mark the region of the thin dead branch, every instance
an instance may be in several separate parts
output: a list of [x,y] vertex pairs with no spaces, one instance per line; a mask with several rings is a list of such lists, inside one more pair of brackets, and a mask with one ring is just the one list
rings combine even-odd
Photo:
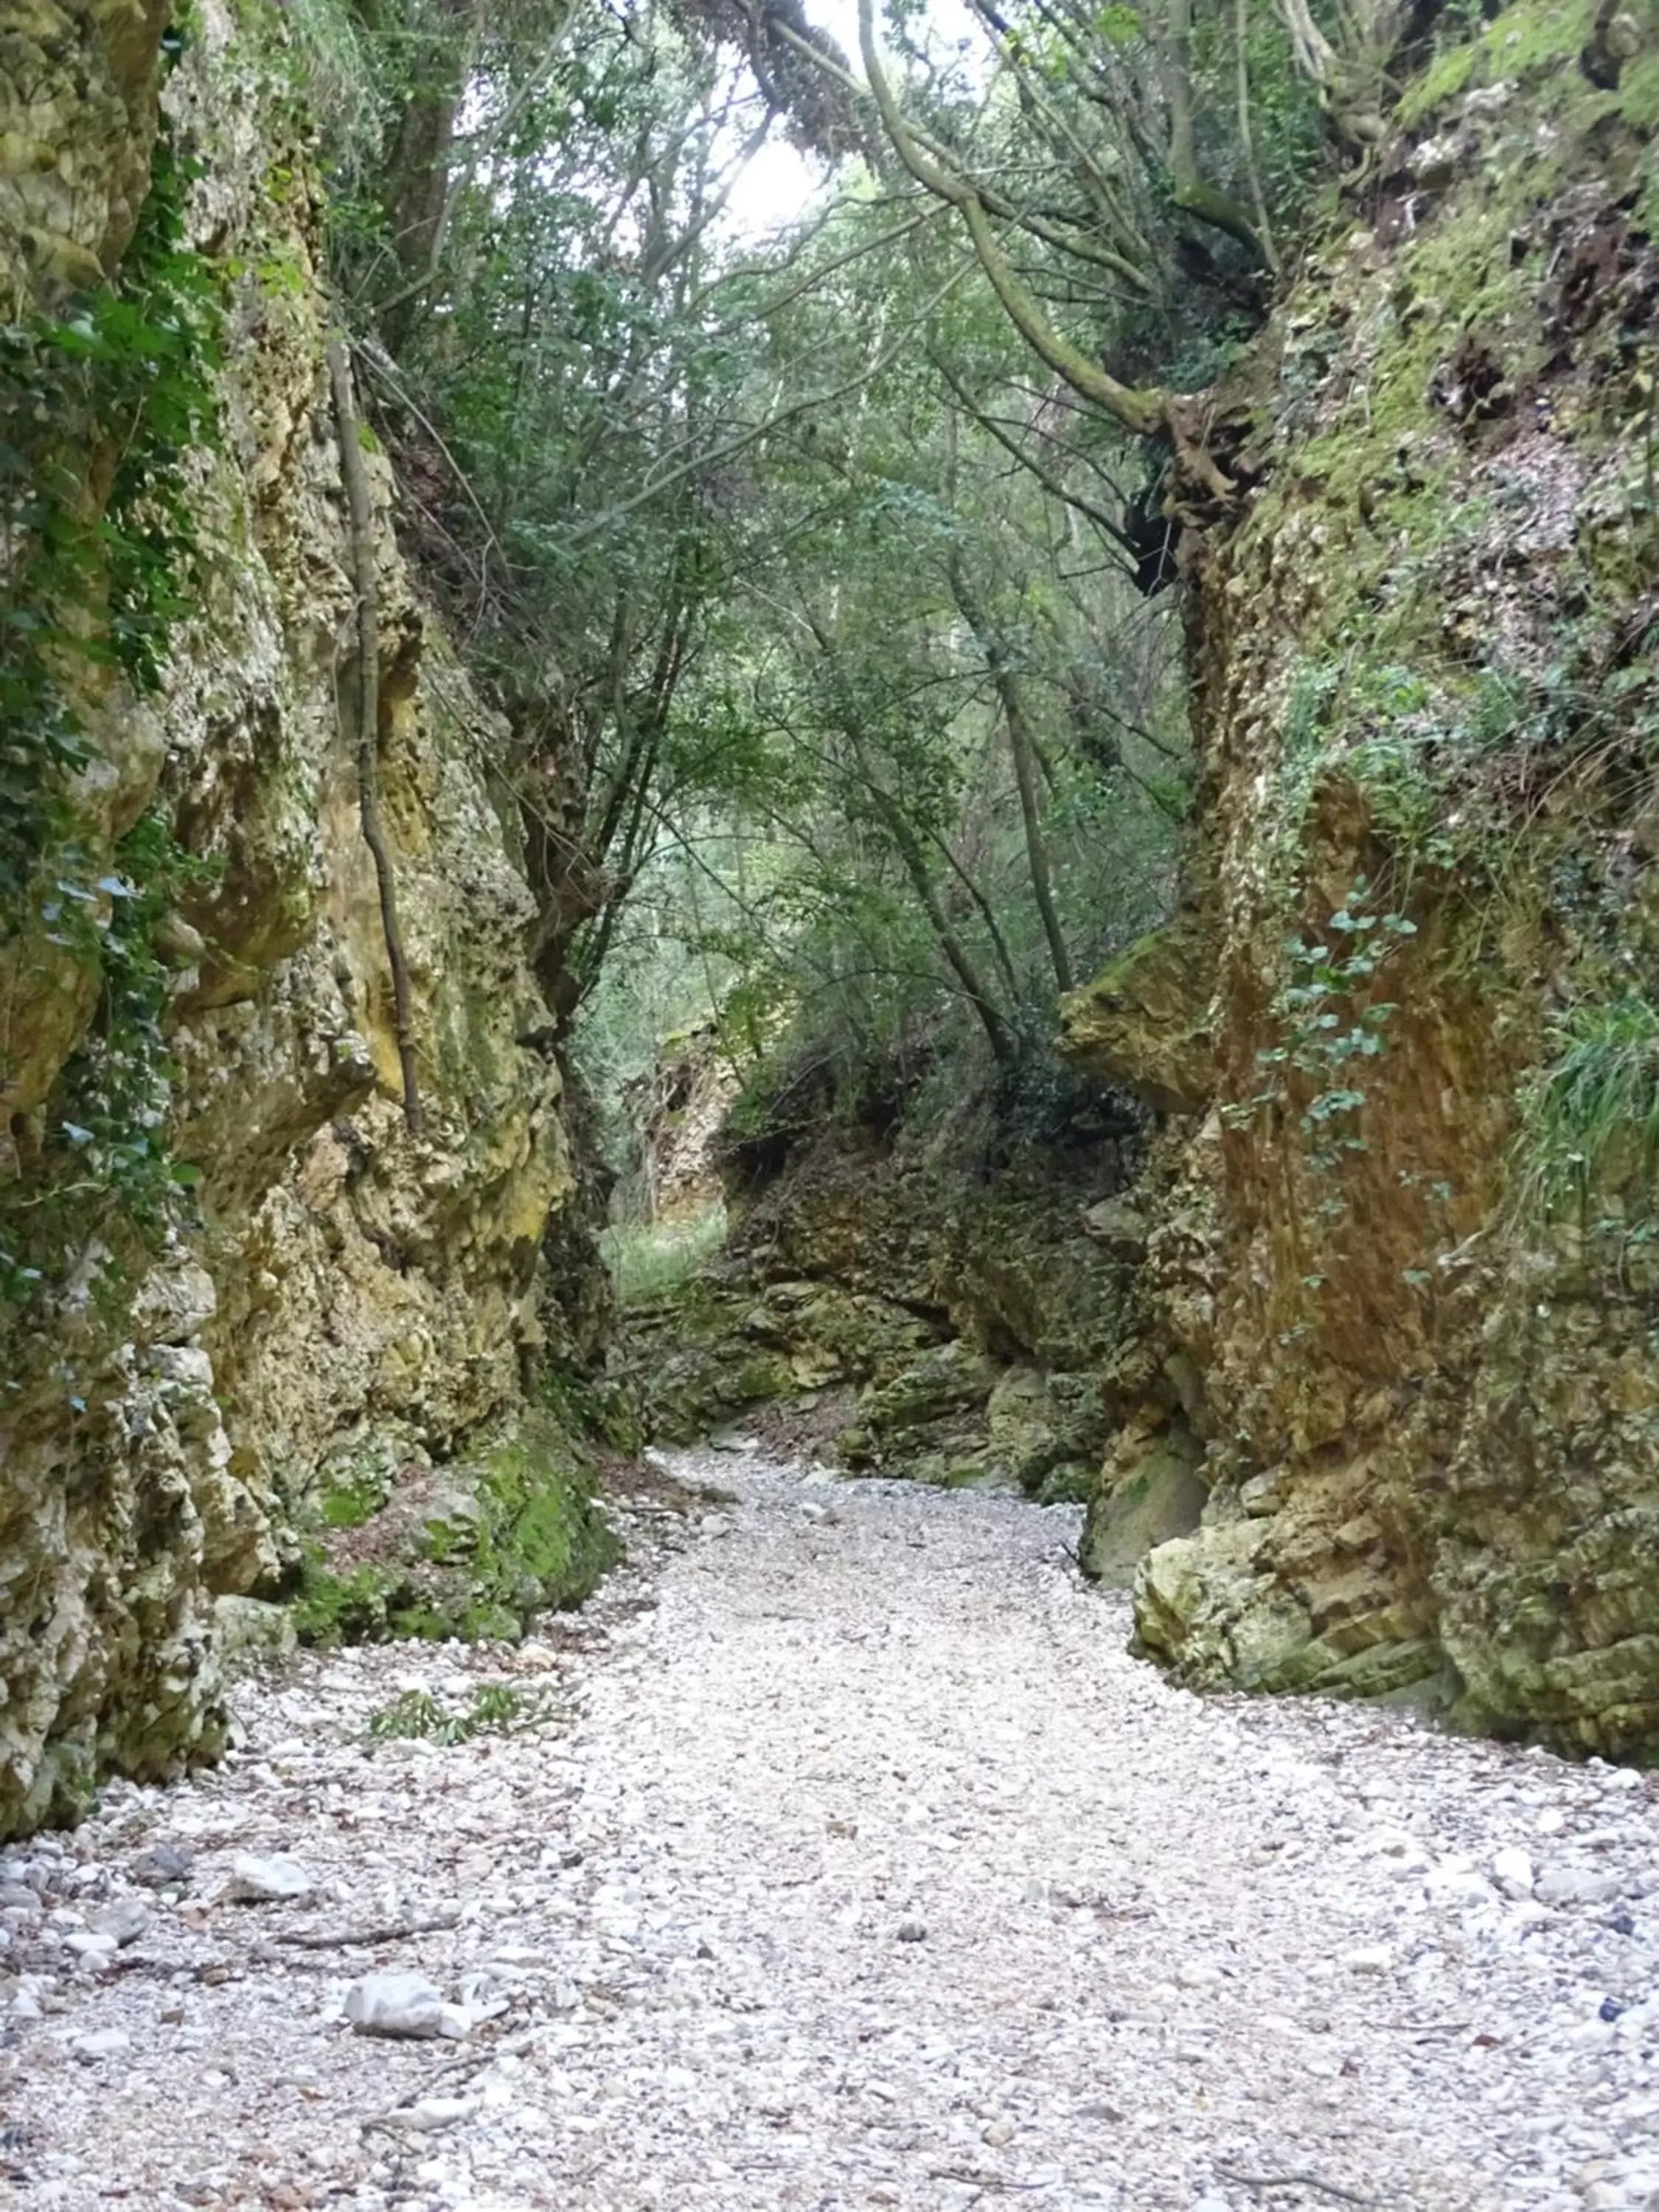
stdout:
[[1381,2206],[1385,2199],[1347,2189],[1308,2170],[1279,2174],[1254,2174],[1234,2167],[1217,2166],[1216,2172],[1223,2179],[1257,2194],[1274,2190],[1301,2189],[1335,2202],[1366,2208]]
[[434,1916],[348,1929],[295,1931],[279,1934],[275,1940],[281,1945],[308,1949],[376,1946],[431,1932],[452,1930],[459,1924],[459,1914],[453,1911]]

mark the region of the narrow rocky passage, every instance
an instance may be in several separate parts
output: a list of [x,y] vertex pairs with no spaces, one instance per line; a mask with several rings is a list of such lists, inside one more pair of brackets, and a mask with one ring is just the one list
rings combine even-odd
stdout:
[[[1077,1579],[1073,1515],[996,1497],[836,1482],[729,1457],[677,1462],[681,1499],[634,1501],[635,1560],[585,1616],[514,1652],[397,1647],[308,1658],[238,1698],[248,1745],[225,1769],[170,1793],[116,1788],[82,1831],[0,1853],[0,2174],[29,2207],[190,2204],[771,2212],[771,2208],[1108,2207],[1133,2212],[1363,2204],[1418,2212],[1659,2205],[1659,2095],[1650,2085],[1654,1785],[1636,1774],[1436,1736],[1405,1716],[1297,1702],[1200,1701],[1125,1656],[1122,1608]],[[412,1687],[458,1711],[488,1683],[514,1685],[535,1725],[451,1744],[374,1736],[370,1718]],[[417,2014],[454,2036],[400,2041],[356,2033],[345,2016],[351,1984],[380,1970],[423,1973],[453,2009]],[[234,1902],[237,1885],[312,1893]],[[302,1872],[242,1865],[285,1853]]]

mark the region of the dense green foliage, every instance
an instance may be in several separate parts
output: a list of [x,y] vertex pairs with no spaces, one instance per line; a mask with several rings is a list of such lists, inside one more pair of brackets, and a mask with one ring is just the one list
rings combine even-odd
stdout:
[[[658,1027],[713,1017],[735,1066],[830,1060],[855,1093],[955,1058],[1006,1087],[1045,1055],[1056,995],[1156,915],[1167,894],[1188,793],[1175,577],[1188,493],[1225,483],[1200,399],[1262,319],[1286,244],[1322,182],[1367,157],[1397,38],[1456,11],[1165,0],[1139,8],[974,0],[980,44],[940,42],[916,9],[861,10],[858,65],[794,10],[664,0],[616,15],[575,0],[304,0],[264,27],[314,121],[326,180],[330,274],[372,429],[397,462],[405,538],[509,734],[491,767],[539,908],[532,950],[562,1039],[575,1024],[602,1091],[653,1057]],[[118,283],[32,316],[4,336],[14,420],[0,449],[9,554],[0,788],[0,895],[27,904],[48,855],[47,936],[103,963],[104,1006],[63,1087],[52,1138],[143,1225],[165,1216],[163,970],[151,942],[179,863],[158,825],[140,825],[113,871],[82,879],[69,792],[84,757],[84,664],[153,690],[190,575],[189,448],[212,434],[214,273],[184,242],[189,175],[162,137],[145,219]],[[744,203],[748,165],[780,138],[812,150],[828,175],[817,200],[766,233]]]
[[1630,990],[1607,1004],[1580,1006],[1565,1024],[1558,1058],[1534,1076],[1523,1099],[1523,1131],[1517,1200],[1541,1214],[1556,1208],[1572,1217],[1581,1233],[1651,1240],[1659,1231],[1659,1013],[1646,998]]
[[[1407,10],[1382,0],[1336,12],[1222,4],[973,6],[982,45],[941,43],[915,9],[861,15],[862,72],[798,13],[663,0],[619,20],[558,0],[404,0],[395,9],[307,0],[291,29],[333,173],[333,252],[377,426],[401,463],[410,537],[512,735],[497,769],[539,904],[538,965],[562,1031],[585,1010],[580,1046],[602,1098],[650,1063],[662,1030],[714,1017],[734,1067],[833,1060],[854,1093],[962,1053],[1000,1074],[1046,1053],[1055,996],[1160,909],[1186,802],[1180,647],[1169,599],[1183,510],[1164,448],[1196,483],[1221,482],[1194,403],[1163,396],[1212,384],[1263,318],[1282,252],[1322,178],[1365,158]],[[732,222],[750,159],[782,132],[833,167],[834,189],[769,236]]]

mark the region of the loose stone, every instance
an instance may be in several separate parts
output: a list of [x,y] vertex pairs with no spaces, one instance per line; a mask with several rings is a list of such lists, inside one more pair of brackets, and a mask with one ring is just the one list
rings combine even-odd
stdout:
[[141,1939],[150,1928],[155,1917],[152,1908],[142,1899],[128,1898],[97,1910],[90,1917],[90,1925],[94,1931],[110,1937],[117,1947],[125,1948]]
[[73,2037],[70,2046],[76,2057],[85,2061],[93,2061],[121,2054],[131,2048],[131,2037],[125,2031],[112,2027],[86,2032]]
[[[235,1690],[246,1753],[164,1794],[114,1792],[67,1850],[45,1838],[0,1860],[3,1879],[31,1896],[0,1959],[0,2111],[32,2133],[23,2200],[48,2212],[102,2212],[112,2175],[144,2212],[186,2201],[282,2212],[943,2212],[1005,2202],[1042,2212],[1239,2212],[1327,2200],[1288,2174],[1413,2212],[1647,2212],[1659,2136],[1659,1951],[1647,1939],[1650,1795],[1513,1748],[1443,1738],[1397,1711],[1194,1698],[1124,1653],[1125,1602],[1081,1585],[1060,1546],[1076,1516],[985,1493],[933,1494],[878,1480],[836,1486],[836,1540],[800,1509],[826,1492],[747,1456],[684,1462],[690,1530],[712,1481],[738,1493],[721,1541],[684,1545],[688,1512],[637,1523],[634,1558],[580,1619],[519,1650],[380,1646],[304,1655]],[[463,1711],[485,1685],[556,1689],[561,1721],[449,1745],[374,1738],[372,1718],[411,1688]],[[327,1913],[220,1909],[223,1868],[292,1852]],[[114,1948],[137,1905],[152,1914],[131,1973]]]
[[459,2010],[447,2004],[440,1990],[422,1975],[416,1972],[395,1971],[369,1974],[352,1984],[344,1999],[344,2014],[359,2033],[394,2039],[429,2039],[454,2033]]
[[193,1855],[173,1844],[161,1843],[142,1851],[132,1863],[131,1878],[141,1885],[158,1888],[189,1882],[193,1863]]
[[312,1896],[317,1887],[315,1877],[298,1859],[283,1854],[265,1857],[240,1854],[234,1863],[227,1897],[233,1902],[249,1904],[301,1901]]

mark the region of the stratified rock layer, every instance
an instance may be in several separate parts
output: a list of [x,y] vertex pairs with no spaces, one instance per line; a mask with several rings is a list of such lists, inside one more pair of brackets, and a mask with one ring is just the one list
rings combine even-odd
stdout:
[[[538,1046],[549,1015],[522,953],[533,906],[485,780],[496,731],[413,592],[393,545],[390,471],[373,453],[381,603],[380,785],[412,979],[424,1125],[405,1127],[374,870],[361,836],[349,706],[355,597],[323,348],[317,211],[282,94],[282,57],[210,1],[162,100],[176,149],[201,162],[188,224],[228,305],[217,448],[193,456],[191,498],[203,550],[201,605],[174,631],[167,688],[143,703],[109,686],[81,702],[95,755],[77,796],[76,836],[92,862],[149,808],[199,865],[169,927],[180,954],[167,1018],[172,1150],[199,1170],[200,1224],[156,1249],[76,1252],[9,1333],[0,1430],[0,1834],[73,1814],[101,1770],[159,1777],[216,1741],[215,1597],[288,1589],[300,1572],[314,1500],[356,1453],[428,1476],[459,1455],[499,1475],[542,1326],[542,1236],[574,1193],[556,1067]],[[34,15],[3,32],[8,135],[0,135],[0,258],[10,276],[48,298],[113,269],[133,228],[158,117],[160,12],[96,7]],[[602,1562],[575,1455],[542,1428],[496,1521],[471,1513],[449,1557],[488,1553],[491,1628],[585,1589]],[[28,1144],[51,1127],[58,1075],[85,1032],[98,989],[95,967],[57,966],[16,943],[0,946],[7,1009],[5,1102]],[[515,1580],[498,1554],[524,1532],[535,1570]]]

